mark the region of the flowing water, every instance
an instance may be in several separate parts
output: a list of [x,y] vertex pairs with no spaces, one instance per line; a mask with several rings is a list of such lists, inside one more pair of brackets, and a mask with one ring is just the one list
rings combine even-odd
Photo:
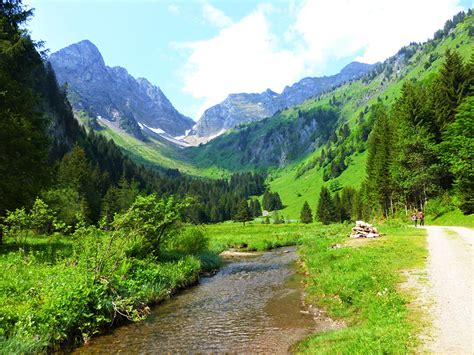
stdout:
[[293,266],[296,259],[295,247],[287,247],[257,255],[235,258],[226,262],[217,274],[211,277],[202,278],[197,286],[185,290],[169,300],[155,307],[145,321],[134,323],[119,327],[109,334],[91,339],[89,344],[76,350],[76,353],[204,353],[287,353],[291,345],[316,329],[316,324],[312,316],[303,311],[301,302],[302,288]]

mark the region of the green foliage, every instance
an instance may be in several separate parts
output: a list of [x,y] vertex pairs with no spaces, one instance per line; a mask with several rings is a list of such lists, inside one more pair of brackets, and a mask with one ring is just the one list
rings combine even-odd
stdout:
[[47,129],[50,119],[39,110],[40,98],[38,94],[34,89],[37,84],[38,78],[37,73],[43,70],[41,56],[37,53],[34,42],[30,38],[28,32],[21,28],[31,15],[31,11],[25,10],[22,5],[16,2],[1,2],[0,7],[0,175],[0,215],[4,215],[7,210],[12,210],[20,206],[31,205],[43,184],[48,181],[47,166],[47,159],[50,141],[47,135]]
[[342,189],[343,188],[341,184],[338,180],[332,180],[330,184],[329,183],[329,188],[332,193],[336,192]]
[[137,182],[133,181],[129,182],[123,176],[119,183],[118,187],[112,186],[108,189],[103,199],[102,206],[102,214],[105,220],[104,222],[108,224],[112,222],[113,218],[116,213],[120,213],[126,211],[133,203],[139,194],[139,187]]
[[433,98],[433,103],[436,123],[439,128],[439,132],[443,132],[446,126],[454,120],[457,108],[465,97],[472,91],[472,86],[474,82],[473,72],[464,65],[463,60],[457,51],[448,49],[445,54],[444,61],[439,74],[435,83],[435,88]]
[[473,150],[474,144],[474,96],[470,96],[459,106],[458,111],[453,122],[447,125],[444,135],[444,140],[441,147],[443,153],[442,157],[444,161],[449,167],[450,172],[455,176],[455,187],[460,200],[459,205],[461,210],[466,214],[470,214],[474,213],[474,170],[472,164],[474,160],[474,154]]
[[64,224],[63,233],[69,232],[71,228],[73,229],[79,222],[83,220],[86,212],[86,203],[84,200],[75,189],[67,187],[63,188],[59,187],[60,188],[51,188],[41,194],[41,196],[51,209],[57,221]]
[[300,219],[301,223],[307,224],[313,222],[313,218],[311,209],[307,201],[305,201],[302,208],[300,215]]
[[177,234],[170,238],[167,244],[167,249],[178,252],[186,254],[197,254],[204,251],[208,249],[209,243],[209,238],[205,234],[204,228],[197,226],[188,226],[188,227],[181,229]]
[[365,182],[365,188],[367,192],[367,201],[372,210],[381,210],[385,217],[392,213],[393,204],[392,199],[393,184],[390,170],[392,162],[393,148],[394,139],[393,135],[394,129],[393,124],[388,116],[386,109],[382,104],[377,104],[371,108],[372,114],[375,119],[374,127],[369,137],[368,144],[368,156],[366,169],[367,175]]
[[[196,282],[201,269],[211,270],[220,264],[217,256],[206,251],[208,240],[200,229],[191,227],[184,231],[178,230],[180,213],[187,202],[175,202],[172,198],[160,199],[153,195],[145,197],[140,195],[126,212],[116,215],[111,231],[102,230],[93,225],[77,224],[74,234],[67,239],[56,234],[48,238],[41,236],[29,237],[28,230],[34,225],[42,227],[45,221],[49,223],[49,209],[39,199],[29,215],[23,208],[8,214],[5,223],[8,227],[8,234],[13,233],[17,238],[21,238],[22,248],[18,250],[18,240],[8,239],[0,258],[0,267],[5,268],[0,281],[0,349],[9,352],[44,352],[65,341],[82,342],[119,319],[140,320],[149,312],[146,305],[165,299],[177,289]],[[173,237],[170,245],[176,253],[159,261],[155,255],[162,244],[156,240],[161,236],[163,242]],[[54,282],[50,281],[54,274]]]
[[17,244],[24,244],[28,235],[29,231],[31,227],[31,221],[27,213],[24,208],[13,211],[7,211],[7,216],[3,219],[4,225],[3,229],[6,237],[10,237],[14,239]]
[[283,203],[282,205],[281,199],[278,193],[279,192],[271,192],[267,190],[268,191],[265,191],[262,198],[262,202],[264,210],[269,211],[279,210],[283,208]]
[[250,209],[246,200],[242,200],[238,207],[233,219],[238,222],[242,222],[245,227],[245,222],[251,221],[253,219],[252,212]]
[[249,208],[250,206],[251,213],[254,218],[260,217],[262,214],[262,208],[258,199],[251,199]]
[[36,234],[50,234],[52,231],[56,220],[53,212],[45,202],[38,198],[37,198],[31,209],[29,216],[31,223],[31,227]]
[[130,208],[125,213],[116,215],[112,224],[114,229],[126,234],[135,239],[135,246],[134,255],[139,256],[147,255],[151,253],[158,255],[160,250],[161,244],[167,240],[179,226],[180,218],[184,209],[189,206],[189,200],[177,201],[172,197],[166,198],[159,198],[153,194],[148,196],[138,196]]

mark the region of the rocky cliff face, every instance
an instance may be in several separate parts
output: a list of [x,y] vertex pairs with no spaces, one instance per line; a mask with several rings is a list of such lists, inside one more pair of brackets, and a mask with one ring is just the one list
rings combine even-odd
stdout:
[[268,89],[264,92],[259,94],[231,94],[221,103],[206,110],[193,129],[191,134],[200,137],[212,138],[228,129],[245,122],[257,121],[273,115],[278,111],[291,106],[297,105],[310,98],[332,89],[340,85],[345,82],[358,79],[372,70],[376,66],[356,62],[352,62],[335,75],[322,77],[311,77],[305,78],[294,84],[286,87],[280,95]]
[[85,110],[89,115],[107,120],[139,138],[143,138],[141,128],[146,127],[156,133],[164,132],[172,136],[178,136],[183,135],[194,125],[194,121],[178,112],[159,88],[153,85],[147,80],[143,78],[134,79],[123,67],[109,67],[105,65],[103,58],[96,46],[89,41],[85,40],[67,47],[51,55],[49,59],[55,71],[60,84],[68,83],[68,96],[75,110]]

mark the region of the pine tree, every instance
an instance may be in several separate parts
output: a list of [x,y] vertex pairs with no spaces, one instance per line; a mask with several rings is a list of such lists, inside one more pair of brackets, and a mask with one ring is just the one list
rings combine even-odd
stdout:
[[474,95],[464,101],[462,105],[459,106],[455,121],[449,124],[446,128],[444,135],[445,140],[442,144],[443,158],[444,162],[448,165],[450,170],[455,178],[455,188],[460,200],[460,209],[466,214],[470,214],[474,213],[474,170],[472,165],[474,160]]
[[262,212],[261,206],[259,200],[257,199],[253,199],[255,200],[251,200],[250,205],[252,216],[256,218],[261,216]]
[[242,200],[238,207],[236,214],[234,216],[234,221],[241,222],[242,222],[245,227],[245,222],[253,220],[252,219],[252,215],[247,202],[246,200]]
[[305,201],[302,208],[300,215],[301,224],[302,223],[306,223],[304,224],[312,223],[313,219],[312,212],[310,207],[307,201]]
[[265,190],[265,191],[262,198],[262,202],[264,210],[269,211],[271,211],[271,198],[270,194],[268,190]]
[[367,201],[373,208],[374,212],[380,210],[386,217],[392,212],[393,200],[393,185],[391,172],[393,141],[393,128],[385,108],[382,104],[378,104],[372,107],[372,113],[376,120],[368,142],[368,156],[366,168],[367,175],[365,184],[367,189]]
[[438,139],[449,123],[453,122],[456,113],[456,109],[467,95],[472,92],[473,77],[472,68],[465,67],[463,63],[462,58],[457,51],[448,49],[445,54],[445,58],[434,88],[432,102],[436,118],[436,122],[439,128]]
[[50,143],[47,133],[49,118],[39,111],[40,97],[34,90],[38,79],[35,74],[43,70],[43,63],[27,31],[20,28],[31,15],[31,10],[26,11],[19,2],[0,2],[0,174],[0,215],[4,214],[6,210],[12,210],[23,205],[31,205],[39,191],[48,182],[49,174],[47,159]]
[[324,224],[329,224],[335,221],[334,214],[335,216],[335,211],[332,199],[329,191],[324,185],[321,189],[316,213],[318,220]]

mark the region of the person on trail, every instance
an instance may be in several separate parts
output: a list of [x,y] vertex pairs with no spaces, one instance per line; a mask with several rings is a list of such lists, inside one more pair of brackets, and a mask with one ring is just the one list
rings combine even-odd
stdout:
[[418,215],[419,223],[420,226],[424,226],[424,214],[421,210]]
[[415,212],[414,211],[411,217],[412,221],[414,222],[414,226],[417,227],[417,218],[418,220],[417,215],[417,213]]

